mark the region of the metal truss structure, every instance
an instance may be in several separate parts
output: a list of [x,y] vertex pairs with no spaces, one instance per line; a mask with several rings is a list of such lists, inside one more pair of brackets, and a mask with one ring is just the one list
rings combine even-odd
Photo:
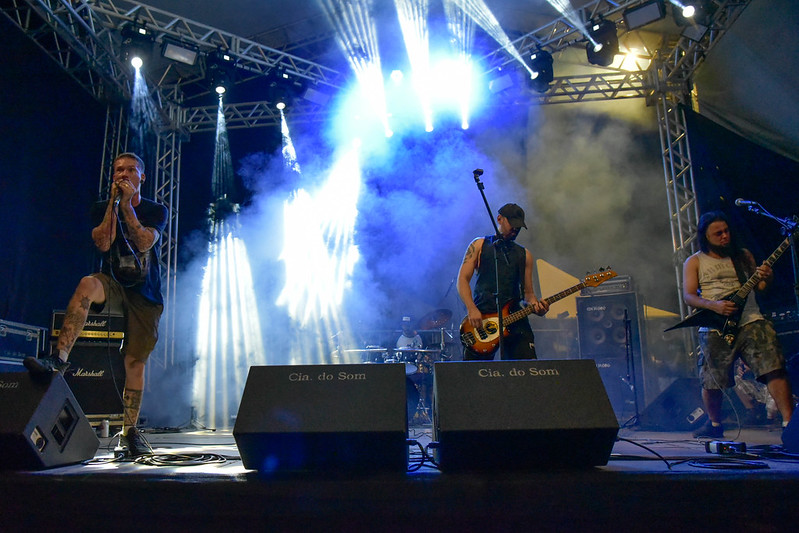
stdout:
[[[274,49],[245,38],[130,0],[0,0],[0,11],[97,100],[108,105],[103,161],[101,166],[100,191],[108,190],[108,170],[113,156],[128,145],[126,106],[133,92],[132,72],[122,61],[120,28],[137,23],[151,30],[154,43],[175,42],[206,54],[222,51],[235,57],[236,68],[252,78],[274,76],[278,70],[317,86],[339,88],[346,82],[345,74],[285,50]],[[675,268],[683,317],[687,314],[681,296],[681,264],[694,250],[698,214],[683,106],[690,106],[694,71],[751,0],[711,0],[713,16],[705,31],[661,41],[656,48],[643,53],[651,63],[648,70],[633,72],[605,69],[594,74],[557,77],[546,94],[531,93],[523,105],[568,103],[629,98],[645,98],[647,105],[656,105],[671,226]],[[174,339],[173,304],[176,296],[180,167],[181,142],[193,133],[215,130],[218,106],[192,107],[186,104],[192,95],[207,93],[205,65],[201,60],[197,69],[182,69],[176,64],[166,63],[156,79],[147,79],[163,117],[161,131],[157,132],[156,167],[149,185],[154,198],[169,208],[169,224],[159,244],[167,310],[163,338]],[[613,21],[623,34],[627,33],[623,19],[624,11],[641,5],[645,0],[588,0],[576,13],[581,26],[563,16],[518,38],[512,44],[523,57],[538,49],[556,52],[585,42],[584,27],[591,21],[601,19]],[[269,102],[227,103],[223,109],[229,129],[280,125],[280,115]],[[299,100],[289,113],[293,122],[316,122],[328,117],[324,107]],[[501,70],[515,60],[501,47],[483,58],[488,73]],[[163,365],[174,364],[174,346],[168,341],[155,358]],[[318,37],[291,48],[296,51],[310,51],[314,45],[329,39]]]

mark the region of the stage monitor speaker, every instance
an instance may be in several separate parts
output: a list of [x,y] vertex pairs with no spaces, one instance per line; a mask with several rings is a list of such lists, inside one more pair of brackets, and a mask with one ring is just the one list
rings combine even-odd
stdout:
[[[637,298],[635,292],[620,292],[576,298],[580,358],[595,360],[612,405],[619,420],[631,418],[636,414],[636,405],[640,411],[645,403],[644,389],[645,385],[643,363],[641,353],[641,339]],[[625,318],[629,323],[629,340],[626,323]]]
[[264,472],[330,470],[407,470],[408,462],[406,388],[405,363],[382,364],[258,366],[250,368],[234,427],[233,434],[245,468]]
[[99,440],[61,374],[57,373],[34,379],[26,372],[0,374],[0,469],[32,470],[73,464],[93,458],[100,444]]
[[436,461],[442,470],[470,470],[536,468],[582,468],[607,464],[619,426],[594,362],[589,360],[522,360],[518,361],[500,361],[436,362],[434,370],[433,448]]
[[700,426],[707,419],[701,395],[701,386],[698,378],[678,378],[652,402],[646,408],[640,415],[638,424],[640,429],[656,431],[690,431]]
[[123,358],[120,352],[121,343],[112,341],[94,342],[79,342],[74,345],[69,357],[70,367],[65,373],[65,379],[84,412],[90,420],[97,421],[103,419],[113,420],[122,418],[123,410],[122,398],[126,376]]

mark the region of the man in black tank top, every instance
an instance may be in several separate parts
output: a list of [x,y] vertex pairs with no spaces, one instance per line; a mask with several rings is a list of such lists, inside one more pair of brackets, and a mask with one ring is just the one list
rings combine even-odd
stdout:
[[[520,309],[523,301],[533,306],[536,314],[543,316],[548,310],[547,303],[538,299],[533,290],[532,278],[533,258],[529,251],[514,242],[521,228],[527,228],[524,221],[524,211],[517,204],[506,204],[498,210],[497,221],[501,239],[494,235],[475,239],[469,244],[458,274],[457,287],[460,298],[466,306],[468,326],[482,329],[484,314],[498,313],[494,293],[498,292],[502,306],[510,302],[509,313]],[[503,359],[536,359],[533,331],[526,317],[506,326],[509,334],[504,340]],[[489,360],[494,358],[497,347],[479,352],[464,345],[464,360]],[[476,272],[477,277],[472,291],[471,280]],[[500,287],[497,292],[497,280]]]

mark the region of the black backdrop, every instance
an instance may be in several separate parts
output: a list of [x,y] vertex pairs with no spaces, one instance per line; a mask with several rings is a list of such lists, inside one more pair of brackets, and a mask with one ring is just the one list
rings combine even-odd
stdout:
[[[723,210],[728,216],[734,229],[742,239],[742,245],[751,250],[758,263],[770,255],[785,238],[778,223],[766,217],[749,212],[746,208],[733,205],[737,198],[757,201],[772,214],[781,218],[789,218],[799,213],[799,163],[777,154],[722,127],[701,115],[686,109],[687,124],[698,206],[700,213],[711,210]],[[773,286],[767,292],[757,295],[764,313],[796,312],[796,302],[794,290],[793,261],[790,249],[774,264],[775,278]]]

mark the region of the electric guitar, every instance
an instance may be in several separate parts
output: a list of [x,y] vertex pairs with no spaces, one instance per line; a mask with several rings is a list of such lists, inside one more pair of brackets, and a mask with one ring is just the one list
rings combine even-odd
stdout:
[[[670,331],[678,328],[699,326],[719,330],[725,341],[732,347],[739,327],[739,323],[747,297],[751,291],[761,279],[756,271],[738,290],[722,299],[732,301],[737,306],[738,310],[730,316],[724,316],[707,309],[699,309],[675,325],[663,331]],[[764,262],[770,268],[791,244],[791,238],[789,235],[780,245]]]
[[[468,316],[463,319],[460,326],[460,336],[462,344],[467,348],[479,354],[486,355],[493,353],[499,346],[499,326],[497,313],[484,313],[482,317],[482,325],[476,328],[469,323]],[[595,287],[617,275],[613,270],[600,270],[599,272],[586,276],[582,282],[543,300],[550,305],[586,287]],[[509,301],[502,307],[503,329],[503,337],[508,335],[507,326],[522,319],[534,312],[534,308],[532,305],[510,313],[509,309],[513,301]]]

